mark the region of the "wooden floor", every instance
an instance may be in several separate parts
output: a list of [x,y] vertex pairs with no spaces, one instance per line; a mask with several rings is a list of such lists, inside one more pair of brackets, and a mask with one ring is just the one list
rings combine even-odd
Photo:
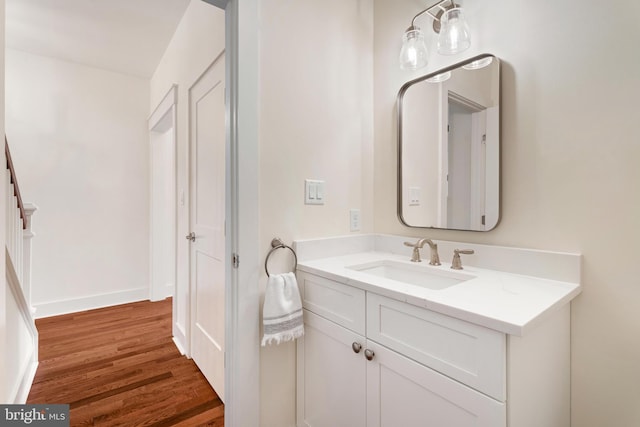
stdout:
[[171,299],[159,302],[141,302],[36,320],[40,340],[39,351],[40,363],[27,403],[65,403],[70,405],[71,426],[224,426],[224,405],[192,361],[180,355],[171,338]]

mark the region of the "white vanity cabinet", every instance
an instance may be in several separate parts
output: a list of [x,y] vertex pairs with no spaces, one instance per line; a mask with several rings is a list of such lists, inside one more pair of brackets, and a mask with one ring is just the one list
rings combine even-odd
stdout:
[[[568,309],[557,316],[557,322],[535,329],[532,340],[525,340],[403,302],[299,270],[298,277],[304,307],[305,335],[297,343],[297,423],[299,427],[399,427],[425,426],[430,427],[569,427],[568,396]],[[567,349],[549,349],[547,345],[566,345]]]

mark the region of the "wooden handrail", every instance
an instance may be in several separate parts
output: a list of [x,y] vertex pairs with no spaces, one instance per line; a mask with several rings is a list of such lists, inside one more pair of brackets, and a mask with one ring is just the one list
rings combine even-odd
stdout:
[[17,199],[18,205],[20,212],[20,216],[22,220],[23,224],[23,229],[27,228],[25,211],[18,184],[17,177],[11,156],[9,146],[5,135],[5,151],[7,167],[10,170],[11,182],[14,186],[14,193]]

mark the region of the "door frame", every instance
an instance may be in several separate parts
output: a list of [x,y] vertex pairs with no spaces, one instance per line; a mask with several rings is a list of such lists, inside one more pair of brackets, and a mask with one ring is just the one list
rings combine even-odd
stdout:
[[[258,0],[203,0],[225,11],[225,36],[227,101],[226,114],[226,235],[225,336],[226,346],[225,379],[226,398],[225,411],[225,426],[259,426],[260,411],[259,292],[258,282],[260,273],[259,250],[259,189],[258,168],[259,164],[258,135],[259,74],[258,19]],[[238,259],[239,263],[234,267],[233,259]]]
[[[472,139],[474,142],[479,130],[477,123],[477,116],[472,115],[485,111],[486,107],[453,91],[441,89],[441,110],[442,124],[440,142],[440,159],[441,163],[440,174],[440,187],[439,212],[441,216],[443,227],[450,227],[448,215],[448,208],[450,191],[449,172],[449,161],[450,117],[449,111],[452,104],[464,109],[472,116]],[[471,212],[469,229],[474,230],[484,230],[478,225],[474,225],[473,217],[477,219],[477,224],[479,224],[480,210],[477,198],[473,197],[475,189],[472,179],[470,185],[470,192],[471,196],[469,200]],[[471,144],[471,156],[472,162],[477,161],[478,157],[480,153],[475,145]],[[477,171],[474,164],[471,172],[472,178]]]
[[[148,120],[148,129],[150,134],[155,131],[156,126],[169,114],[171,115],[171,147],[173,160],[171,170],[169,171],[173,189],[173,234],[173,252],[174,256],[173,281],[174,311],[175,309],[176,300],[177,270],[177,261],[176,257],[177,251],[177,204],[175,203],[177,199],[177,133],[176,129],[177,119],[177,97],[178,85],[174,83],[154,110]],[[155,288],[153,259],[154,237],[154,227],[155,215],[153,209],[154,203],[154,198],[153,191],[151,191],[149,203],[150,217],[150,285],[149,300],[154,301],[164,299],[157,296],[164,295]],[[150,146],[150,189],[153,190],[153,176],[154,172],[153,151],[153,147]]]

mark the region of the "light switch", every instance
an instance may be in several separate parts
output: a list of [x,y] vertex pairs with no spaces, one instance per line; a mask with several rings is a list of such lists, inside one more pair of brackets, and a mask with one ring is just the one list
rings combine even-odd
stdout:
[[319,201],[324,202],[324,182],[322,181],[318,181],[316,184],[316,199]]
[[324,199],[325,195],[324,190],[324,181],[319,180],[305,179],[305,204],[324,205]]

